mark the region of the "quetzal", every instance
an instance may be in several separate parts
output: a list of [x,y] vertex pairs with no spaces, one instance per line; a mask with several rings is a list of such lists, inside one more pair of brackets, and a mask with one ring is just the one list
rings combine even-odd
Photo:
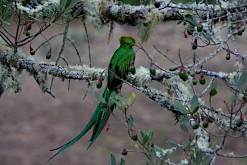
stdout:
[[[131,64],[133,64],[135,59],[135,54],[132,48],[135,44],[135,40],[131,37],[126,37],[124,36],[120,38],[120,46],[114,53],[110,61],[110,63],[108,67],[108,81],[102,96],[105,100],[107,104],[108,101],[111,93],[115,91],[117,94],[120,89],[121,89],[123,81],[121,80],[126,80],[128,73],[129,73]],[[84,129],[73,139],[67,143],[57,148],[51,150],[49,151],[59,150],[58,152],[51,157],[48,161],[49,161],[62,152],[74,144],[80,139],[94,126],[90,144],[89,144],[88,148],[92,145],[102,131],[106,125],[109,118],[115,106],[116,105],[111,105],[111,106],[107,108],[100,103],[99,103],[96,109],[96,110],[88,123]]]

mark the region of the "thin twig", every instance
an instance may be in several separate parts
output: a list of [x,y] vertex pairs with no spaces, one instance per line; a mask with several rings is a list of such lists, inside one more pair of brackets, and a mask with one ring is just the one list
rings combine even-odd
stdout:
[[88,50],[89,62],[89,66],[92,67],[92,63],[91,54],[90,41],[87,28],[86,24],[84,19],[82,20],[86,34],[88,45]]

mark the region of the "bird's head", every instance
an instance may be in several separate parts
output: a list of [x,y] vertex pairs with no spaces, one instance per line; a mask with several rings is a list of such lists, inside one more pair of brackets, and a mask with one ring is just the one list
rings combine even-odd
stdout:
[[135,45],[135,40],[131,37],[122,36],[120,39],[120,46],[127,47],[131,48],[131,47]]

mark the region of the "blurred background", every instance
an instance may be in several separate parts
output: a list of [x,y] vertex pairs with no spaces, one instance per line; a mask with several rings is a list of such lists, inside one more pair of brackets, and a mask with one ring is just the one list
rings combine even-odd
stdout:
[[[22,92],[17,94],[5,93],[1,96],[0,103],[0,165],[43,165],[47,159],[52,156],[55,152],[50,152],[49,149],[55,148],[67,142],[76,136],[84,127],[91,117],[97,105],[97,101],[93,95],[90,88],[85,99],[83,100],[88,84],[84,81],[70,81],[70,89],[68,92],[68,80],[61,81],[60,79],[56,78],[53,85],[53,94],[57,97],[54,99],[49,95],[43,93],[35,81],[31,76],[24,72],[23,85]],[[114,153],[119,163],[121,156],[121,152],[124,147],[128,150],[135,151],[134,144],[129,138],[127,133],[127,129],[121,126],[112,116],[107,124],[111,124],[108,132],[103,131],[92,147],[88,150],[86,149],[89,143],[91,132],[77,143],[48,163],[51,165],[89,165],[93,164],[98,165],[106,165],[110,164],[109,157],[110,153]],[[154,132],[153,143],[165,148],[170,146],[165,142],[170,139],[179,143],[181,143],[193,134],[184,134],[176,123],[175,119],[172,113],[160,107],[154,102],[141,93],[125,84],[123,86],[122,93],[126,98],[132,90],[136,93],[137,99],[134,105],[129,109],[128,113],[133,115],[136,128],[146,131],[151,128]],[[184,38],[183,27],[175,23],[165,23],[158,25],[154,28],[149,40],[142,45],[154,58],[161,66],[167,69],[172,65],[162,56],[157,53],[153,46],[155,46],[165,53],[168,48],[168,56],[174,60],[178,60],[178,49],[181,48],[181,56],[185,63],[190,61],[193,55],[191,47],[190,39]],[[121,26],[114,24],[113,36],[110,43],[107,44],[109,29],[106,27],[98,29],[88,26],[89,31],[92,62],[93,66],[102,68],[106,68],[112,55],[119,45],[119,38],[122,36],[131,36],[136,39],[137,43],[139,42],[137,27]],[[81,22],[74,22],[70,27],[69,34],[70,38],[74,40],[82,59],[83,64],[89,64],[88,53],[88,46],[85,31]],[[229,61],[225,61],[225,54],[224,52],[206,65],[205,69],[228,72],[234,70],[234,57]],[[51,60],[46,60],[45,55],[49,48],[47,44],[37,51],[34,57],[37,61],[52,61],[56,59],[61,44],[62,38],[58,37],[50,41],[52,48],[52,56]],[[227,144],[225,148],[225,152],[246,153],[247,140],[242,138],[236,139],[227,139]],[[213,107],[224,107],[224,100],[229,101],[230,92],[226,90],[220,81],[219,93],[213,101]],[[143,164],[146,159],[142,153],[129,152],[125,159],[126,164],[136,165]],[[71,65],[79,65],[79,61],[72,46],[68,43],[65,50],[64,55]],[[143,52],[137,52],[135,65],[138,69],[139,66],[149,67],[150,62]],[[216,158],[216,164],[247,164],[246,159],[226,159]],[[53,35],[62,31],[61,27],[55,25],[43,34],[48,38]],[[237,38],[239,52],[246,52],[245,33],[243,37]],[[212,52],[213,48],[198,48],[196,52],[198,56],[202,58]],[[178,150],[171,159],[177,163],[183,158],[182,152]],[[39,36],[32,43],[34,49],[45,40]],[[121,122],[124,118],[122,112],[116,109],[114,112]],[[161,90],[165,89],[155,82],[150,83]],[[29,53],[29,47],[25,46],[22,51]],[[214,125],[209,125],[209,131],[214,128]],[[60,65],[65,65],[61,61]],[[33,31],[37,30],[34,26]],[[203,88],[198,87],[199,91]],[[104,82],[102,90],[106,83]],[[212,137],[212,140],[218,141]]]

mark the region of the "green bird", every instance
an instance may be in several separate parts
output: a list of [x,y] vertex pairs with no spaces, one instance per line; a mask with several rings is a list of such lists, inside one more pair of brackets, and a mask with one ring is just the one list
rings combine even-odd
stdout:
[[[123,82],[124,79],[125,81],[130,70],[131,64],[134,64],[135,56],[135,54],[132,48],[135,44],[135,40],[131,37],[126,37],[124,36],[120,38],[120,46],[114,53],[110,61],[108,68],[108,81],[102,96],[105,99],[106,103],[107,103],[112,92],[114,92],[118,93],[122,86]],[[108,108],[104,106],[102,106],[102,103],[99,103],[96,109],[96,110],[88,123],[84,129],[73,139],[67,143],[57,148],[50,150],[51,151],[60,150],[52,156],[47,162],[49,161],[74,144],[79,140],[94,126],[94,127],[91,139],[88,148],[92,145],[102,131],[106,125],[109,118],[115,106],[116,105],[112,105]]]

